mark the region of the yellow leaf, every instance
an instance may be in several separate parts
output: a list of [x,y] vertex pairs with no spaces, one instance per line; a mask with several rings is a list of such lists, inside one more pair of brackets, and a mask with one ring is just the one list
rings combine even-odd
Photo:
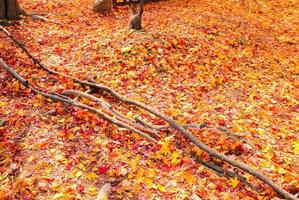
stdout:
[[240,181],[239,181],[237,177],[233,177],[235,178],[230,178],[230,185],[234,188],[238,185]]
[[169,112],[170,112],[172,116],[177,116],[182,112],[180,110],[176,109],[170,109]]
[[171,162],[172,165],[175,165],[179,163],[180,161],[180,159],[178,159],[180,155],[178,152],[174,152],[172,155]]
[[62,193],[57,193],[52,197],[55,199],[60,199],[64,197],[64,194]]
[[299,155],[299,140],[298,140],[294,142],[293,141],[293,146],[294,150],[293,150],[295,154]]
[[137,183],[139,183],[143,182],[144,173],[144,169],[142,168],[140,168],[137,172],[136,177]]
[[163,143],[161,147],[160,152],[163,154],[168,154],[170,152],[169,147],[168,148],[169,143]]
[[62,188],[62,185],[60,184],[56,184],[58,185],[53,185],[51,188],[52,191],[55,192],[61,192]]
[[121,50],[122,53],[127,53],[131,51],[132,49],[132,45],[128,45],[130,46],[123,47]]
[[282,168],[278,168],[277,172],[281,174],[284,174],[288,172]]
[[69,140],[74,140],[75,139],[75,135],[72,133],[70,133],[69,136]]
[[7,103],[5,102],[0,102],[0,107],[2,107],[6,106]]
[[44,97],[42,95],[38,94],[34,96],[36,97],[35,98],[39,100],[40,100]]
[[82,171],[75,168],[75,170],[74,168],[70,174],[72,177],[77,177],[77,178],[81,176],[82,175]]
[[161,192],[165,192],[166,190],[164,186],[160,184],[158,184],[157,187],[157,189],[161,191]]
[[88,172],[90,173],[85,174],[85,178],[90,181],[94,181],[98,179],[98,175],[92,172]]
[[152,178],[156,176],[156,171],[153,169],[151,168],[147,170],[147,177],[151,177]]
[[88,194],[92,196],[93,196],[97,195],[98,191],[97,193],[97,188],[94,186],[90,186],[88,189]]
[[75,127],[71,130],[74,132],[76,132],[80,130],[81,128],[77,126],[78,127]]
[[144,183],[146,184],[148,188],[152,188],[153,186],[153,180],[148,178],[145,178]]

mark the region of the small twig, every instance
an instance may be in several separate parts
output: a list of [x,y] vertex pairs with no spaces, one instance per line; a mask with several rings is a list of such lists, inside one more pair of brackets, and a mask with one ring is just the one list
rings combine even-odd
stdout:
[[33,13],[28,13],[23,10],[21,13],[22,15],[30,17],[34,20],[39,20],[47,22],[50,22],[56,24],[61,25],[63,24],[54,20],[49,19],[40,15]]
[[[227,128],[221,127],[216,127],[210,126],[205,123],[200,123],[202,124],[190,124],[180,125],[183,127],[187,129],[189,128],[192,129],[200,129],[205,128],[216,129],[222,132],[228,136],[235,140],[236,137],[243,137],[240,135],[238,135],[231,132],[226,129]],[[155,129],[159,131],[164,129],[168,129],[172,127],[168,126],[159,126],[151,124],[150,123],[145,121],[140,118],[135,118],[135,121],[141,124],[150,128]]]
[[238,137],[239,138],[243,137],[241,136],[243,135],[236,134],[231,132],[227,129],[223,127],[218,127],[220,126],[216,127],[215,127],[207,125],[203,128],[205,128],[216,129],[222,132],[228,136],[234,138]]
[[140,124],[149,128],[159,130],[159,129],[155,128],[157,127],[153,125],[147,122],[146,122],[140,118],[138,116],[137,118],[136,116],[135,121]]
[[[43,116],[55,114],[57,111],[56,109],[51,109],[53,110],[50,110],[46,112],[40,114],[40,116]],[[86,91],[86,93],[91,94],[93,90],[91,89],[90,89]],[[80,97],[78,96],[77,95],[74,99],[74,101],[78,101]]]
[[[205,123],[201,123],[203,124],[189,124],[181,125],[182,127],[187,128],[199,129],[206,128],[207,126],[207,124]],[[155,126],[157,130],[161,130],[171,128],[171,126]]]
[[43,117],[44,116],[48,115],[52,115],[56,113],[58,111],[55,109],[51,109],[53,110],[50,110],[46,112],[39,114],[39,115]]

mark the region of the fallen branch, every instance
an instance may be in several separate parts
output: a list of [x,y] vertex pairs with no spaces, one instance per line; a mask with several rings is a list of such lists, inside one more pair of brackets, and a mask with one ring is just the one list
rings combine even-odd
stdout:
[[67,90],[61,93],[64,95],[76,95],[82,97],[83,97],[101,105],[102,108],[107,112],[112,114],[119,120],[125,123],[138,128],[157,137],[159,136],[157,132],[155,130],[142,126],[141,126],[120,113],[114,110],[112,106],[107,102],[104,100],[93,96],[87,93],[81,92],[82,91],[71,90]]
[[[180,125],[186,129],[204,129],[202,128],[216,129],[222,132],[228,136],[235,140],[238,137],[243,137],[240,135],[238,135],[231,132],[225,128],[223,127],[216,127],[208,125],[206,123],[203,123],[199,124],[188,124]],[[140,118],[136,117],[138,118],[135,118],[135,121],[139,123],[152,129],[155,129],[159,131],[164,129],[168,129],[172,127],[170,126],[166,126],[160,125],[162,126],[153,125],[148,122],[145,121]]]
[[246,185],[252,189],[253,189],[258,192],[261,192],[259,188],[248,182],[244,176],[242,176],[235,172],[228,170],[226,170],[217,165],[210,162],[207,162],[203,160],[196,155],[192,154],[192,157],[199,163],[200,163],[211,170],[215,171],[217,173],[222,176],[224,176],[228,178],[237,178],[238,180]]
[[39,20],[47,22],[50,22],[55,24],[62,25],[61,23],[54,20],[49,19],[37,14],[33,13],[27,13],[25,10],[21,9],[20,10],[20,14],[26,16],[30,17],[34,20]]
[[[78,83],[97,89],[101,91],[105,91],[124,103],[135,106],[141,108],[158,117],[164,120],[173,128],[177,130],[181,133],[194,144],[199,148],[208,153],[208,154],[248,173],[260,180],[269,186],[280,195],[284,198],[294,200],[298,198],[286,191],[275,183],[262,173],[258,171],[253,169],[247,165],[243,163],[237,161],[226,156],[211,148],[199,140],[193,135],[185,128],[177,123],[174,119],[161,113],[153,108],[142,103],[127,98],[123,96],[114,90],[104,85],[99,84],[81,80],[71,76],[65,75],[59,72],[49,69],[43,65],[39,62],[33,62],[41,67],[41,68],[50,73],[60,75],[71,79]],[[58,100],[78,107],[87,109],[98,114],[107,120],[124,128],[124,124],[128,129],[133,131],[136,130],[138,134],[144,134],[144,133],[123,123],[108,116],[106,114],[100,113],[95,109],[86,105],[55,96],[54,97]],[[40,94],[48,98],[54,98],[51,95],[38,91],[33,88],[32,91]],[[36,60],[28,51],[24,51],[28,53],[27,54],[33,61]],[[157,142],[155,139],[146,134],[146,137],[150,140]],[[21,46],[22,50],[26,49],[23,45],[23,49]],[[17,79],[21,82],[23,79]]]
[[[53,110],[50,110],[46,112],[40,114],[40,116],[43,116],[55,114],[57,111],[56,109],[51,109]],[[95,92],[96,91],[92,89],[88,89],[86,92],[86,93],[91,94]],[[79,96],[78,95],[77,97],[73,99],[76,101],[79,99]]]
[[2,58],[0,58],[0,63],[3,67],[8,72],[16,79],[21,83],[27,88],[30,89],[33,93],[41,95],[54,101],[59,101],[67,104],[86,109],[98,115],[108,121],[120,127],[122,127],[132,131],[149,140],[157,144],[157,140],[139,130],[120,121],[111,117],[108,115],[94,108],[68,98],[62,95],[52,94],[46,93],[39,90],[31,86],[30,85],[28,81],[27,81],[16,72],[8,65],[4,62]]
[[2,26],[0,26],[0,30],[8,37],[12,39],[26,54],[33,62],[33,63],[37,65],[44,70],[52,74],[55,74],[55,71],[51,70],[46,67],[41,63],[40,64],[39,60],[34,57],[28,50],[23,43],[24,42],[22,42],[18,40],[6,29]]

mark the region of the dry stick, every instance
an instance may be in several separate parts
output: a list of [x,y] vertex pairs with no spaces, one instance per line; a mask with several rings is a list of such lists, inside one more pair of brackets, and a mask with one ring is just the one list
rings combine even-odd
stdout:
[[[199,140],[186,129],[177,123],[173,118],[166,116],[153,108],[144,104],[140,102],[135,101],[122,96],[114,90],[104,85],[99,84],[81,80],[74,77],[63,74],[47,68],[31,55],[26,48],[22,44],[21,46],[17,43],[20,46],[33,62],[46,71],[50,73],[59,75],[65,77],[69,78],[82,85],[86,85],[96,89],[104,91],[111,94],[116,98],[125,103],[136,106],[145,110],[158,117],[165,120],[167,122],[174,128],[180,132],[191,141],[195,145],[209,154],[214,157],[224,161],[235,167],[236,167],[252,175],[268,185],[269,186],[280,195],[286,199],[297,200],[297,198],[276,184],[270,179],[262,173],[255,170],[243,163],[237,161],[226,156],[211,148]],[[0,28],[8,37],[13,38],[13,36],[7,31],[5,32],[3,27],[0,26]],[[81,104],[84,106],[81,108],[86,108],[84,104]],[[140,134],[140,131],[136,129],[137,130]]]
[[215,127],[207,125],[204,127],[202,128],[216,129],[222,132],[228,136],[234,138],[238,137],[242,137],[242,136],[231,132],[227,129],[223,127],[219,126]]
[[159,137],[158,133],[154,130],[140,125],[129,119],[125,116],[118,112],[114,110],[112,106],[107,102],[104,100],[93,96],[87,93],[81,92],[82,91],[71,90],[67,90],[61,93],[64,95],[77,95],[77,97],[83,97],[88,99],[101,105],[104,110],[106,110],[106,112],[110,112],[111,113],[119,120],[124,122],[125,123],[137,128],[142,129],[146,132],[152,134],[157,137]]
[[191,155],[191,159],[192,158],[197,162],[203,165],[207,168],[215,172],[216,172],[216,174],[224,176],[227,178],[232,178],[236,177],[239,181],[243,183],[252,189],[253,189],[258,192],[260,192],[260,189],[254,185],[247,181],[247,180],[244,176],[240,175],[237,173],[230,170],[223,169],[223,168],[217,165],[210,162],[205,161],[199,157],[196,153],[189,150],[187,149],[189,148],[180,147],[180,143],[182,143],[182,141],[178,138],[176,139],[179,140],[175,143],[176,147],[182,151],[184,153],[188,155]]
[[252,189],[253,189],[258,192],[260,192],[260,189],[256,186],[247,181],[245,177],[238,174],[238,173],[228,170],[226,170],[221,167],[210,162],[207,162],[203,160],[196,155],[193,155],[191,154],[197,162],[198,162],[205,166],[211,170],[212,170],[218,173],[219,174],[224,176],[228,178],[232,178],[236,177],[239,181],[243,183]]
[[37,60],[34,56],[33,57],[23,43],[18,40],[7,30],[2,26],[0,26],[0,29],[5,35],[13,40],[27,55],[33,62],[35,64],[36,64],[44,70],[52,74],[55,74],[55,71],[49,69],[39,62],[38,58]]
[[[219,166],[203,160],[193,153],[187,153],[187,151],[177,146],[177,148],[181,149],[185,153],[192,156],[196,161],[208,168],[216,172],[221,175],[223,175],[229,178],[237,177],[238,180],[242,182],[246,185],[255,190],[259,192],[258,188],[247,181],[246,178],[232,171],[223,169]],[[155,126],[145,121],[138,117],[136,117],[135,120],[139,123],[150,128],[160,129],[161,130],[165,128],[169,128],[169,126]],[[200,124],[188,124],[182,126],[185,128],[203,128],[208,126],[204,123]]]
[[72,105],[77,107],[86,109],[96,114],[110,122],[118,126],[125,128],[134,132],[145,138],[146,138],[152,142],[157,143],[158,141],[147,134],[144,133],[137,129],[118,120],[113,118],[106,114],[94,108],[68,98],[61,95],[53,94],[46,93],[34,88],[21,76],[16,72],[8,65],[4,62],[2,58],[0,58],[0,63],[3,67],[5,69],[16,79],[23,84],[26,88],[31,89],[32,93],[39,94],[47,98],[49,98],[55,101],[59,101],[68,104]]
[[[51,109],[53,110],[50,110],[44,113],[40,114],[40,116],[51,115],[55,113],[56,113],[57,110],[55,109]],[[93,91],[91,89],[90,89],[85,92],[89,94]],[[78,101],[79,97],[80,96],[78,96],[74,98],[74,101]]]
[[63,24],[54,20],[49,19],[39,15],[32,13],[27,13],[25,10],[21,9],[20,9],[21,15],[27,16],[32,18],[34,20],[39,20],[47,22],[50,22],[56,24],[61,25]]
[[[201,123],[203,124],[185,124],[181,126],[185,128],[188,129],[186,128],[197,129],[207,128],[210,129],[216,129],[236,141],[237,136],[238,137],[242,137],[241,135],[237,135],[237,134],[231,132],[225,128],[220,126],[215,127],[213,126],[208,125],[205,123]],[[156,126],[154,127],[158,130],[161,130],[169,128],[172,128],[168,126]]]

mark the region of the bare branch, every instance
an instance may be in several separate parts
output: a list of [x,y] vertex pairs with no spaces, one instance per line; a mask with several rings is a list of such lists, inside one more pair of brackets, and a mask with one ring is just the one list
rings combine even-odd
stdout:
[[0,58],[0,63],[3,67],[5,69],[15,78],[23,84],[26,88],[31,89],[32,93],[39,94],[54,101],[58,101],[75,106],[77,107],[86,109],[98,115],[108,121],[120,127],[122,127],[132,131],[147,139],[152,142],[157,143],[157,140],[137,129],[118,120],[113,118],[106,114],[94,108],[81,103],[77,101],[72,100],[68,98],[64,98],[64,96],[62,95],[51,94],[43,92],[29,85],[29,83],[9,66]]
[[143,130],[148,133],[149,133],[157,137],[159,136],[157,132],[155,130],[142,126],[127,118],[127,117],[120,113],[114,110],[112,106],[107,102],[104,100],[83,92],[74,90],[67,90],[62,93],[62,94],[67,95],[76,95],[88,99],[101,105],[102,108],[107,112],[112,114],[119,120],[125,123]]

